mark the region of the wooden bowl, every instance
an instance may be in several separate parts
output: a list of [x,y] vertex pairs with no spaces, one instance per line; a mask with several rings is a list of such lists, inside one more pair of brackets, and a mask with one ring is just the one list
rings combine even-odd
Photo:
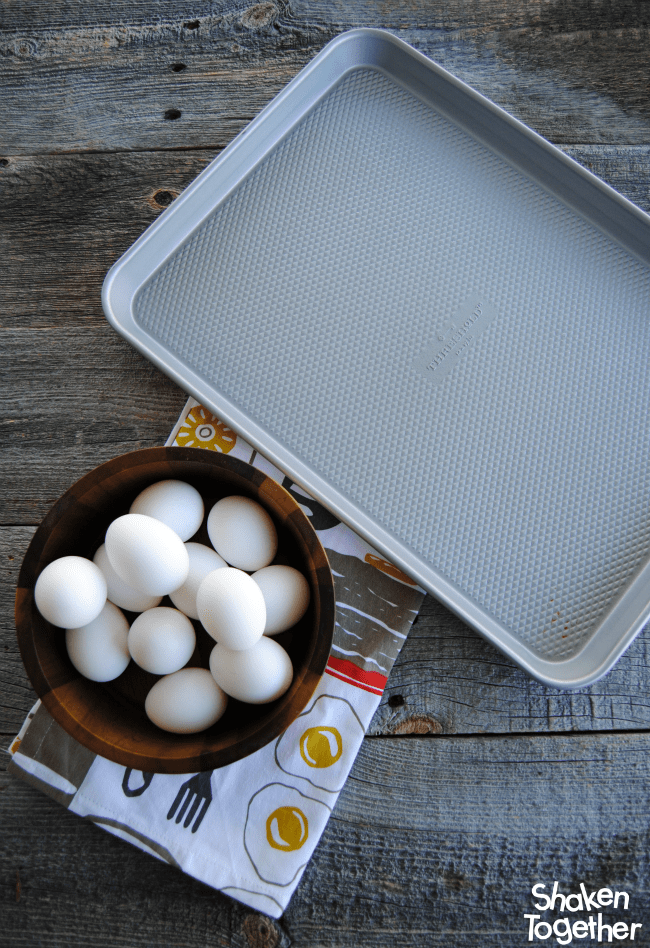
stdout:
[[[55,720],[74,738],[97,754],[128,767],[150,772],[183,773],[214,769],[245,757],[280,735],[306,706],[324,670],[332,643],[335,608],[333,580],[327,557],[310,522],[292,496],[271,478],[240,460],[206,450],[174,447],[139,450],[102,464],[71,487],[51,509],[34,535],[21,568],[16,596],[16,627],[21,654],[33,687]],[[247,705],[230,698],[225,716],[208,730],[192,735],[177,735],[160,730],[145,717],[144,698],[158,677],[142,670],[132,661],[121,677],[102,685],[81,677],[68,658],[64,632],[48,623],[35,608],[33,589],[39,574],[53,560],[70,554],[92,558],[112,520],[128,511],[133,500],[147,485],[169,478],[188,481],[202,493],[207,515],[217,499],[235,494],[254,498],[270,513],[278,530],[279,544],[275,562],[295,566],[309,579],[312,600],[304,618],[290,630],[275,637],[288,651],[294,666],[294,681],[284,696],[267,705]],[[196,621],[197,647],[189,664],[206,667],[214,641]],[[193,540],[209,544],[205,521]],[[166,597],[160,605],[173,605]]]

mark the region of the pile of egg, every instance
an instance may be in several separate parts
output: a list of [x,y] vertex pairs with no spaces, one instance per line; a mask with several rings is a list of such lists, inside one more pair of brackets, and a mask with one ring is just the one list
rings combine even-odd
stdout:
[[[290,655],[271,637],[296,625],[308,608],[311,593],[305,576],[289,565],[272,565],[279,539],[271,517],[259,503],[244,496],[228,496],[215,503],[207,517],[207,531],[212,547],[189,541],[204,520],[204,503],[197,489],[182,481],[167,480],[152,484],[138,495],[127,514],[114,519],[92,561],[78,556],[65,556],[50,563],[39,576],[34,589],[35,606],[47,621],[66,630],[66,645],[71,662],[82,675],[96,682],[109,682],[123,673],[131,660],[147,671],[161,676],[146,695],[145,710],[151,721],[164,730],[187,734],[203,730],[221,719],[229,697],[252,704],[270,703],[286,692],[294,676]],[[195,650],[196,635],[192,619],[199,621],[216,643],[210,653],[209,668],[186,667]],[[139,614],[130,626],[121,609]],[[158,605],[167,594],[175,608]]]

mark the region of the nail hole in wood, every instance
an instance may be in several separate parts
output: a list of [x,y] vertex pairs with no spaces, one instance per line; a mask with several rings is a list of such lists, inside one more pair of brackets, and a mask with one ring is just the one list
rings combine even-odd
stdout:
[[388,704],[390,708],[400,707],[405,704],[405,700],[403,696],[398,694],[399,695],[391,695],[388,700]]
[[8,166],[9,162],[9,160],[5,158],[0,158],[0,166],[4,166],[2,167]]
[[172,188],[160,188],[157,190],[149,193],[146,197],[146,201],[153,211],[158,212],[162,209],[168,207],[178,196],[179,192]]
[[154,200],[157,205],[161,207],[166,207],[170,205],[174,199],[174,194],[167,190],[159,190],[154,195]]
[[183,71],[187,68],[186,64],[182,63],[176,63],[171,66],[171,70],[176,73]]
[[198,19],[193,21],[189,21],[183,24],[184,28],[191,30],[195,30],[199,29],[200,23]]
[[180,110],[173,108],[166,110],[164,114],[164,119],[168,121],[172,121],[176,120],[180,118],[182,114]]

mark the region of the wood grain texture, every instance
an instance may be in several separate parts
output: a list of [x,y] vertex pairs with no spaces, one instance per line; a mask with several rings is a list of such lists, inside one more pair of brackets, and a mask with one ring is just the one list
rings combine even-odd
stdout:
[[14,601],[19,569],[28,546],[35,531],[35,527],[0,527],[0,733],[7,745],[9,736],[15,735],[36,698],[23,666],[17,642],[14,618]]
[[288,948],[290,941],[281,925],[225,897],[145,853],[80,819],[20,780],[4,772],[0,774],[0,823],[5,841],[0,853],[3,922],[0,943],[4,948],[170,948],[201,948],[219,946],[238,948]]
[[587,168],[646,212],[650,214],[650,146],[646,145],[638,148],[612,145],[601,146],[587,145],[575,145],[562,148],[566,153]]
[[[366,740],[319,845],[282,920],[271,925],[279,944],[306,946],[451,946],[455,948],[516,947],[526,943],[524,913],[532,910],[531,886],[560,879],[563,892],[612,886],[630,893],[630,910],[615,915],[650,927],[650,907],[646,895],[649,843],[646,802],[650,775],[648,734],[609,736],[383,740]],[[33,932],[47,932],[47,948],[91,946],[236,945],[258,947],[243,926],[250,912],[68,813],[17,780],[3,776],[0,804],[5,816],[5,844],[0,862],[5,888],[5,927],[15,948],[31,948]],[[15,902],[16,869],[21,880],[21,902]]]
[[[18,655],[13,618],[13,587],[35,524],[71,483],[104,459],[165,440],[185,401],[185,395],[111,331],[101,312],[100,289],[106,270],[173,198],[331,37],[354,26],[387,27],[551,139],[646,210],[650,210],[650,87],[647,80],[650,4],[637,0],[411,0],[406,4],[374,0],[111,0],[5,0],[0,6],[0,78],[3,90],[3,130],[0,136],[0,304],[4,347],[0,517],[0,686],[0,735],[12,736],[35,699]],[[282,921],[271,922],[73,816],[19,780],[0,773],[2,948],[91,948],[230,945],[246,948],[386,945],[478,948],[526,945],[524,913],[531,911],[533,882],[559,879],[564,892],[615,884],[632,895],[629,916],[648,932],[649,631],[642,634],[606,678],[580,693],[562,695],[533,681],[429,597],[388,679],[388,688],[327,830]]]
[[81,476],[104,461],[142,447],[153,447],[164,443],[186,399],[186,395],[114,333],[102,316],[96,315],[92,330],[89,322],[85,332],[71,329],[5,331],[2,338],[13,356],[3,382],[7,386],[2,430],[5,438],[2,463],[5,478],[0,509],[0,523],[38,524],[55,500]]
[[[555,0],[453,0],[409,0],[409,4],[387,3],[383,0],[292,0],[288,3],[272,1],[282,16],[300,21],[310,19],[324,26],[374,25],[381,23],[382,27],[423,26],[450,31],[466,28],[475,29],[531,28],[544,32],[561,33],[585,30],[604,32],[623,28],[636,29],[650,27],[650,15],[644,0],[571,0],[562,4]],[[19,32],[27,26],[36,31],[121,24],[143,25],[180,21],[187,32],[199,30],[208,18],[228,20],[260,5],[244,0],[194,0],[189,4],[183,0],[158,0],[154,5],[148,0],[98,0],[90,5],[78,0],[54,0],[46,5],[34,0],[5,3],[0,18],[0,30]]]
[[[614,737],[480,739],[456,740],[366,741],[317,852],[282,922],[299,945],[388,945],[519,946],[527,943],[524,913],[532,910],[531,886],[539,881],[551,886],[554,879],[562,879],[562,892],[573,892],[583,880],[590,890],[612,883],[630,893],[630,917],[648,927],[650,908],[644,884],[648,871],[647,842],[648,734]],[[323,907],[314,915],[309,910],[320,899]]]
[[[286,49],[272,25],[267,44],[260,44],[258,25],[227,28],[225,36],[221,27],[188,32],[179,23],[129,28],[112,27],[11,37],[0,48],[3,66],[0,73],[11,112],[5,130],[3,150],[6,155],[75,151],[115,151],[153,148],[224,147],[316,53],[319,47],[296,48],[290,37]],[[177,73],[171,68],[180,61],[187,69]]]
[[428,596],[391,673],[386,690],[368,732],[375,735],[511,733],[609,731],[644,729],[650,727],[650,628],[646,628],[610,672],[598,682],[577,692],[561,692],[536,682],[435,600]]
[[84,14],[65,4],[20,21],[5,13],[0,34],[0,73],[6,100],[4,154],[9,155],[89,150],[128,150],[154,148],[223,147],[334,35],[356,26],[380,26],[388,28],[546,136],[558,142],[646,142],[650,125],[650,91],[647,84],[648,16],[644,4],[628,0],[592,4],[577,0],[567,3],[439,3],[432,8],[422,0],[407,8],[375,2],[352,2],[286,3],[267,1],[256,4],[197,4],[191,17],[171,2],[153,10],[143,4],[110,12],[105,7]]
[[3,304],[3,323],[15,326],[19,316],[21,326],[83,328],[90,332],[89,318],[100,316],[102,325],[101,286],[108,268],[164,210],[165,206],[203,170],[216,153],[199,151],[190,153],[147,153],[132,155],[99,155],[13,158],[0,169],[3,209],[8,225],[0,237],[0,298]]

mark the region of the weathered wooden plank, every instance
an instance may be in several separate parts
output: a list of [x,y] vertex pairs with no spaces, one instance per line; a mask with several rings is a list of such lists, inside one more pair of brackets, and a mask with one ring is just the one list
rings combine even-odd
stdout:
[[91,4],[84,3],[79,0],[61,0],[45,5],[36,0],[21,0],[20,3],[5,3],[0,14],[0,29],[8,31],[20,31],[28,27],[33,30],[39,30],[101,26],[107,24],[131,24],[135,25],[156,24],[172,21],[180,21],[188,32],[196,31],[207,18],[215,19],[241,14],[253,5],[249,0],[192,0],[191,4],[183,0],[156,0],[155,4],[148,0],[104,0]]
[[[608,887],[629,892],[629,910],[603,910],[604,921],[634,921],[650,928],[650,903],[646,884],[650,862],[646,804],[650,777],[649,735],[638,734],[558,738],[366,740],[318,848],[283,919],[269,925],[270,938],[258,942],[260,918],[126,844],[79,820],[13,777],[1,780],[0,808],[4,811],[1,875],[5,887],[4,944],[30,948],[38,934],[47,933],[47,946],[187,946],[225,944],[258,946],[291,943],[296,946],[450,946],[468,948],[521,945],[527,942],[524,914],[533,911],[530,888],[539,881],[550,887],[556,879],[564,893]],[[16,870],[21,882],[20,902],[16,902]]]
[[8,735],[14,735],[20,727],[29,709],[37,698],[28,680],[20,655],[15,633],[14,614],[14,598],[19,569],[35,528],[31,527],[0,528],[0,734],[5,743]]
[[650,48],[650,33],[647,22],[643,27],[601,30],[596,26],[587,25],[570,32],[557,32],[553,29],[530,31],[526,30],[510,31],[494,42],[497,57],[512,68],[529,70],[533,75],[551,73],[560,76],[574,88],[582,88],[599,97],[610,98],[629,116],[636,114],[647,126],[650,115],[647,80],[647,65]]
[[604,32],[625,28],[647,28],[650,24],[650,16],[647,7],[635,0],[594,0],[560,3],[549,0],[436,0],[410,0],[409,4],[387,3],[382,0],[291,0],[290,9],[293,17],[299,20],[313,19],[317,22],[330,23],[348,28],[352,25],[371,27],[380,22],[388,26],[416,26],[425,23],[429,26],[450,31],[464,29],[482,29],[488,31],[523,28],[536,29],[546,32],[567,33],[588,29]]
[[532,679],[434,599],[428,596],[389,677],[387,688],[369,729],[370,734],[464,734],[646,729],[650,726],[650,628],[645,630],[610,672],[598,682],[578,692],[566,693],[544,686]]
[[101,316],[101,286],[107,270],[152,221],[156,219],[173,198],[201,172],[216,153],[199,151],[188,153],[149,153],[133,155],[100,155],[11,158],[6,166],[0,166],[0,182],[6,226],[0,236],[0,299],[3,303],[3,324],[20,316],[22,325],[38,327],[60,325],[89,328],[88,317]]
[[634,148],[611,146],[575,145],[563,147],[564,151],[614,188],[646,212],[650,213],[650,147]]
[[516,14],[512,5],[497,16],[493,4],[481,18],[481,5],[470,4],[471,16],[462,16],[456,3],[450,15],[416,5],[415,14],[407,15],[396,5],[382,14],[371,4],[349,4],[340,12],[334,7],[289,9],[267,2],[193,20],[198,26],[189,30],[182,19],[51,29],[24,28],[0,34],[0,73],[5,99],[4,155],[91,150],[124,150],[157,148],[222,147],[336,34],[353,26],[386,26],[546,136],[558,142],[645,142],[650,121],[650,94],[645,78],[648,38],[644,15],[632,18],[626,26],[613,27],[626,18],[614,17],[597,35],[598,56],[593,56],[593,28],[588,24],[569,32],[556,29],[557,23],[575,25],[547,12],[542,26],[524,26],[521,21],[543,22],[541,13]]
[[[4,330],[3,340],[12,357],[5,376],[9,389],[16,392],[15,402],[8,407],[13,410],[3,421],[4,431],[20,450],[35,448],[45,451],[52,448],[70,456],[88,443],[101,450],[102,443],[134,440],[165,441],[186,399],[185,395],[109,326],[102,314],[87,320],[87,336],[72,328]],[[131,427],[134,418],[140,430]],[[24,377],[29,378],[31,384],[25,386]]]
[[281,925],[219,894],[182,873],[72,815],[33,788],[5,772],[0,775],[0,820],[4,836],[0,859],[0,877],[3,889],[3,922],[0,944],[5,948],[193,948],[216,946],[240,948],[284,948],[291,943]]
[[5,331],[2,340],[13,357],[3,379],[8,391],[1,428],[6,438],[1,464],[4,476],[0,515],[0,524],[38,524],[53,502],[82,475],[106,460],[135,449],[164,443],[185,401],[186,395],[118,336],[100,314],[88,322],[85,333],[74,329]]
[[[561,693],[535,682],[432,598],[427,597],[420,615],[395,663],[384,695],[368,732],[376,736],[395,736],[425,734],[502,734],[563,732],[618,731],[650,728],[650,630],[645,631],[605,679],[576,694]],[[0,733],[15,734],[36,698],[24,670],[16,642],[13,615],[13,597],[19,569],[34,527],[0,527],[0,580],[0,653],[3,658],[0,668]],[[40,469],[41,476],[46,478],[45,464]],[[83,456],[92,468],[92,458]]]
[[641,0],[619,0],[559,3],[546,0],[413,0],[406,4],[376,0],[292,0],[284,3],[273,0],[252,4],[247,0],[194,0],[189,4],[183,0],[157,0],[154,6],[149,0],[97,0],[92,4],[63,0],[43,4],[36,0],[23,0],[19,3],[5,4],[0,15],[0,30],[19,33],[27,27],[33,31],[113,25],[134,25],[161,24],[179,21],[188,33],[204,30],[211,24],[237,17],[251,19],[262,14],[258,7],[275,7],[274,16],[280,21],[312,22],[346,28],[354,26],[397,28],[427,26],[448,31],[463,29],[479,29],[490,30],[528,28],[549,32],[570,33],[585,30],[604,32],[620,29],[650,28],[650,11]]
[[519,946],[527,942],[527,924],[522,914],[532,912],[531,886],[542,881],[549,889],[556,879],[565,893],[578,891],[582,880],[590,891],[605,885],[629,892],[630,910],[616,914],[649,926],[650,906],[645,880],[648,870],[647,841],[648,735],[625,736],[491,740],[366,741],[319,850],[283,920],[296,944],[342,945],[353,944],[394,945]]
[[[7,108],[3,139],[3,155],[53,152],[136,150],[156,148],[222,147],[314,56],[315,49],[283,51],[276,42],[264,53],[256,40],[250,49],[240,43],[239,33],[224,38],[207,35],[185,46],[175,38],[180,26],[148,28],[134,37],[112,27],[86,35],[75,34],[43,38],[27,36],[19,44],[20,54],[0,45],[4,100]],[[173,69],[180,61],[188,68],[174,73]]]

